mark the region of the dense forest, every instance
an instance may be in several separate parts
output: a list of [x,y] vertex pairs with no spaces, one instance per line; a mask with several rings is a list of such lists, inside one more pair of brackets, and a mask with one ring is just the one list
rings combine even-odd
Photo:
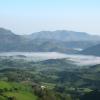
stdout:
[[72,63],[72,62],[66,59],[52,59],[41,61],[36,62],[23,59],[11,59],[11,57],[5,58],[7,57],[2,58],[1,56],[0,61],[0,100],[99,100],[95,98],[100,98],[100,91],[99,93],[100,87],[100,77],[99,79],[100,71],[100,65],[86,66],[81,67]]

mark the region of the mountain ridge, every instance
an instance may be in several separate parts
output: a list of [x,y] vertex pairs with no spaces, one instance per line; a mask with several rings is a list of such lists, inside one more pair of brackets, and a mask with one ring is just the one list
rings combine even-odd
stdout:
[[32,35],[17,35],[11,31],[7,29],[1,28],[0,29],[0,52],[11,52],[11,51],[15,52],[13,51],[17,52],[15,51],[22,52],[57,52],[66,53],[71,54],[69,53],[74,53],[78,52],[78,49],[85,49],[91,46],[98,44],[99,38],[100,38],[98,35],[98,39],[97,41],[97,36],[95,37],[86,33],[83,32],[83,33],[71,31],[66,31],[62,30],[58,31],[60,30],[54,31],[43,31],[31,34]]
[[87,41],[91,40],[89,41],[93,40],[97,41],[100,40],[100,36],[95,35],[91,35],[85,32],[79,32],[71,31],[61,30],[58,30],[54,31],[43,31],[37,32],[30,34],[31,39],[33,36],[33,39],[37,39],[35,38],[40,39],[50,39],[54,40],[67,41],[80,41],[85,40],[83,41],[89,40]]

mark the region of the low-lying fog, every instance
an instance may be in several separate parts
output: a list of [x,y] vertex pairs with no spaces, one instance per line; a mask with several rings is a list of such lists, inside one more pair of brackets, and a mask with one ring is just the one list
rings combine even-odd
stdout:
[[54,52],[3,52],[5,53],[0,53],[0,56],[5,58],[6,56],[6,58],[9,57],[15,59],[23,59],[37,61],[45,60],[50,59],[60,59],[65,58],[69,60],[74,61],[74,63],[78,64],[79,65],[91,65],[100,64],[100,57],[94,56],[80,55],[72,54],[74,55],[70,54],[72,55],[60,53]]

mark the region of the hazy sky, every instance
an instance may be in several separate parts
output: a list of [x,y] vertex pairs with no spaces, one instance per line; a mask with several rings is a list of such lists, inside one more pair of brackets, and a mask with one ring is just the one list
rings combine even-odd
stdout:
[[100,0],[0,0],[0,27],[4,27],[5,28],[10,29],[14,32],[20,34],[26,34],[31,33],[36,31],[47,30],[71,30],[87,32],[95,34],[100,34]]

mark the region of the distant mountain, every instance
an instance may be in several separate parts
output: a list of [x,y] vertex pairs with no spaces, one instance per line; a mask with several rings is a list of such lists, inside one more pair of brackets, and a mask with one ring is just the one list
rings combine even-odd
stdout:
[[68,31],[62,30],[58,30],[56,31],[43,31],[34,33],[30,35],[30,38],[33,39],[49,39],[53,40],[68,41],[96,41],[100,40],[100,35],[99,37],[95,35],[91,35],[87,33],[83,32]]
[[19,43],[20,43],[21,39],[20,36],[16,35],[11,31],[6,29],[0,28],[0,51],[3,51],[1,52],[6,51],[11,51],[15,49],[13,48],[17,48]]
[[99,36],[93,36],[86,33],[79,32],[67,31],[43,31],[31,34],[32,35],[17,35],[12,32],[12,31],[2,28],[0,28],[0,52],[9,52],[13,51],[20,52],[55,52],[68,53],[68,54],[72,53],[76,53],[82,49],[85,49],[91,46],[98,44],[98,42],[100,38]]
[[81,54],[90,55],[100,56],[100,44],[97,44],[97,45],[90,47],[80,52]]
[[10,40],[7,42],[14,40],[18,38],[19,36],[14,34],[12,31],[6,29],[0,28],[0,40],[4,40],[2,39],[6,40]]

